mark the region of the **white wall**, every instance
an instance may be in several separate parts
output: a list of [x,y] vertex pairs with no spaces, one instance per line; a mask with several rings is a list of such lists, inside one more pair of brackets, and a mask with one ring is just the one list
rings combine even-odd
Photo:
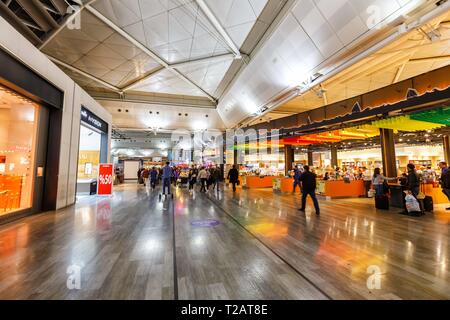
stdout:
[[128,180],[131,179],[137,179],[137,173],[140,166],[140,162],[138,161],[125,161],[124,164],[124,179]]
[[[48,81],[64,92],[64,100],[62,126],[60,161],[58,184],[58,190],[57,209],[72,205],[75,201],[75,192],[77,171],[78,149],[81,116],[80,114],[82,105],[101,118],[109,124],[109,138],[108,149],[110,144],[112,120],[112,116],[69,77],[0,16],[0,48],[8,52]],[[110,157],[110,150],[108,150],[108,160]]]

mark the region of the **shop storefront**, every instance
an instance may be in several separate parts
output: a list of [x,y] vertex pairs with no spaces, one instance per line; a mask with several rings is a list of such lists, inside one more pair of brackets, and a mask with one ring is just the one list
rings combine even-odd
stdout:
[[39,116],[41,109],[39,105],[28,99],[9,90],[4,87],[0,86],[0,215],[4,215],[31,208],[33,204],[33,197],[36,180],[35,172],[36,170],[36,153]]
[[80,137],[79,144],[78,165],[77,178],[77,195],[93,195],[97,193],[97,181],[99,164],[108,162],[107,156],[108,152],[108,124],[97,116],[82,106],[81,115]]
[[58,167],[59,143],[63,93],[8,54],[0,50],[0,65],[9,66],[0,70],[0,222],[55,208],[56,204],[57,179],[54,174]]

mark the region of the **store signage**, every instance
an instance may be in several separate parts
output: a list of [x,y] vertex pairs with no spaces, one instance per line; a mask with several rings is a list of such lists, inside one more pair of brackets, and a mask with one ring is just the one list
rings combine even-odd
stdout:
[[82,121],[91,126],[99,130],[104,133],[108,133],[108,124],[104,121],[88,110],[82,106],[81,111],[81,121]]
[[191,225],[195,227],[201,227],[205,228],[214,227],[220,224],[220,222],[216,220],[211,219],[208,219],[204,220],[196,220],[191,222]]
[[111,164],[100,164],[99,166],[98,183],[98,190],[97,194],[100,195],[112,195],[113,177],[113,165]]

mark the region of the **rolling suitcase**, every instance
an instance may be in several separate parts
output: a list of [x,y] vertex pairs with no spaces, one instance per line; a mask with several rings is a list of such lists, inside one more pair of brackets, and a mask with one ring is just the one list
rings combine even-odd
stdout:
[[381,196],[376,196],[375,199],[375,205],[376,209],[385,210],[389,210],[389,198],[387,195],[383,195]]
[[433,198],[430,196],[426,196],[423,200],[423,210],[426,212],[432,212],[434,211]]

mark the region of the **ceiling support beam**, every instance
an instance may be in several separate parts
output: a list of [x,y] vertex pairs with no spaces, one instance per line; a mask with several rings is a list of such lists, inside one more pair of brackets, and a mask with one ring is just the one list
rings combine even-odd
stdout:
[[84,76],[116,92],[121,93],[121,90],[118,88],[90,74],[72,66],[60,60],[49,55],[47,55],[48,58],[55,63],[66,68],[71,70],[72,71]]
[[[39,27],[41,29],[45,32],[49,32],[52,28],[57,27],[57,25],[53,20],[53,24],[50,23],[48,19],[48,14],[47,12],[47,16],[44,16],[42,12],[36,4],[35,1],[23,0],[16,0],[19,4],[31,18]],[[46,9],[40,8],[44,10]]]
[[50,1],[57,10],[58,11],[60,15],[64,15],[66,12],[67,7],[67,3],[63,0],[50,0]]
[[241,59],[241,54],[239,49],[227,32],[218,19],[209,7],[204,0],[195,0],[195,1],[201,10],[205,15],[208,19],[209,21],[219,33],[228,46],[232,51],[237,59]]
[[[91,4],[95,2],[97,0],[89,0],[88,2],[83,5],[79,6],[79,10],[76,11],[72,14],[65,18],[65,19],[59,26],[59,27],[52,32],[50,34],[38,47],[39,50],[41,50],[52,40],[70,23],[79,15],[81,14],[82,10],[86,8],[86,6]],[[66,4],[66,11],[68,6]],[[62,5],[60,4],[59,3],[58,7]],[[60,10],[60,8],[57,9]],[[60,1],[55,1],[58,2]]]
[[[173,69],[191,65],[192,64],[200,63],[213,62],[232,59],[234,58],[234,54],[223,54],[221,55],[213,56],[209,57],[201,58],[193,60],[184,61],[171,64],[168,64],[168,68]],[[132,89],[141,83],[167,69],[165,67],[161,67],[147,73],[147,74],[142,77],[131,82],[121,89],[124,92],[128,91]]]
[[120,93],[90,91],[88,90],[89,95],[98,101],[113,102],[128,103],[141,104],[147,106],[152,105],[157,106],[180,107],[186,108],[207,109],[215,110],[217,105],[206,98],[197,99],[198,97],[181,96],[173,95],[162,95],[146,94],[132,93],[120,95]]
[[126,39],[135,46],[147,54],[147,55],[160,64],[165,68],[169,70],[181,79],[187,83],[195,87],[212,101],[216,102],[216,98],[215,98],[189,78],[177,70],[173,68],[163,59],[151,50],[129,34],[97,10],[90,5],[86,5],[85,7],[88,11],[99,19],[115,31]]
[[10,10],[6,4],[2,1],[0,1],[0,11],[3,12],[4,16],[8,22],[17,28],[19,32],[20,32],[27,37],[29,41],[33,43],[35,45],[42,43],[42,40],[26,26],[22,20]]
[[228,54],[224,54],[213,56],[201,58],[189,60],[177,62],[175,63],[169,64],[169,67],[174,68],[178,68],[186,66],[193,64],[211,62],[215,62],[222,61],[231,60],[235,58],[234,54],[230,53],[226,53]]
[[392,83],[393,83],[393,84],[398,82],[401,77],[401,75],[402,75],[405,68],[407,64],[407,62],[404,62],[398,69],[396,74]]
[[409,63],[415,63],[434,62],[450,62],[450,55],[445,55],[441,56],[434,56],[418,58],[413,59],[409,60]]
[[121,91],[124,92],[131,90],[140,84],[152,77],[158,74],[164,70],[167,70],[163,67],[159,67],[146,73],[146,74],[139,78],[134,80],[130,83],[129,83],[125,86],[121,88]]

